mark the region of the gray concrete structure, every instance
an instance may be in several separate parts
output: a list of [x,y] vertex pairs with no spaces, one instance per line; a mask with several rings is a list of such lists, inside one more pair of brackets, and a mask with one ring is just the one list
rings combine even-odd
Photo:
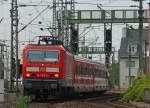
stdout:
[[[128,28],[123,30],[123,36],[121,40],[121,44],[119,52],[120,74],[120,88],[122,88],[123,89],[128,87],[130,83],[129,79],[131,79],[131,82],[136,78],[138,74],[139,64],[139,59],[138,42],[138,30],[132,29],[128,29]],[[148,34],[148,30],[144,29],[143,31],[142,40],[144,44],[142,45],[143,47],[143,53],[145,48],[144,46],[147,41],[146,42]],[[129,51],[129,46],[131,50],[130,49],[130,54]],[[130,61],[130,66],[129,64]],[[130,56],[130,60],[129,58]]]
[[0,79],[0,102],[4,101],[4,80],[2,79]]

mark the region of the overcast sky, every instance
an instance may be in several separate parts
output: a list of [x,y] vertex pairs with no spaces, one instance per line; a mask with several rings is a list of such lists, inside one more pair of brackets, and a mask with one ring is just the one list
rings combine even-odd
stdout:
[[[101,6],[102,8],[107,10],[116,9],[130,9],[128,8],[135,9],[139,9],[135,7],[134,8],[128,7],[132,5],[138,5],[140,3],[129,0],[76,0],[77,4],[76,5],[76,9],[86,9],[90,10],[90,9],[94,10],[98,10],[97,4],[101,4]],[[52,10],[48,9],[45,12],[30,25],[23,31],[20,33],[19,34],[19,40],[22,41],[28,41],[34,39],[35,36],[44,35],[49,35],[49,33],[47,30],[41,31],[40,28],[45,28],[51,25],[52,21]],[[1,18],[3,19],[1,23],[0,24],[0,39],[5,39],[10,40],[10,6],[11,0],[1,0],[0,5],[0,20]],[[27,6],[29,7],[19,7],[19,29],[20,29],[35,17],[39,12],[45,8],[47,7],[45,6],[31,7]],[[103,46],[103,28],[102,24],[95,24],[91,26],[96,26],[96,28],[92,27],[86,30],[86,31],[90,31],[86,36],[86,38],[93,41],[96,39],[99,46]],[[125,24],[113,24],[113,46],[117,48],[115,49],[119,49],[120,45],[120,40],[122,36],[122,28],[125,27]],[[46,4],[52,5],[52,0],[18,0],[18,4],[29,4],[48,5]],[[85,31],[85,27],[89,26],[91,24],[85,24],[80,26],[80,31],[81,33],[84,29]],[[143,3],[143,8],[146,9],[148,8],[147,2],[148,4],[149,0],[145,0]],[[43,23],[39,25],[38,22],[40,21]],[[138,24],[134,24],[135,27],[138,27]]]

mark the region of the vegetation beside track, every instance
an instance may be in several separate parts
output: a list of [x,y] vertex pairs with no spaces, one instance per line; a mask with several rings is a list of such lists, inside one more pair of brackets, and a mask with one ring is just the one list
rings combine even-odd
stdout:
[[28,97],[24,96],[26,97],[21,97],[16,103],[14,108],[31,108],[28,102]]
[[144,101],[144,89],[146,88],[150,88],[150,77],[148,76],[141,76],[139,77],[133,81],[132,85],[127,89],[122,98],[121,101],[125,102],[136,101]]
[[108,70],[109,78],[112,85],[116,85],[117,87],[119,84],[119,63],[115,63],[113,64],[112,64]]

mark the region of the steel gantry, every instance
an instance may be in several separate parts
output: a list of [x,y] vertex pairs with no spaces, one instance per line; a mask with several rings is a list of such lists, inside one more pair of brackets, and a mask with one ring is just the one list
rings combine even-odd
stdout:
[[[75,17],[68,17],[68,19],[66,19],[70,22],[68,23],[78,23],[82,24],[87,23],[139,23],[139,16],[138,14],[139,10],[135,9],[137,10],[126,9],[128,10],[76,10],[74,14]],[[143,23],[148,23],[148,10],[143,10]]]
[[[141,49],[143,44],[142,45],[141,38],[142,30],[141,30],[143,23],[148,23],[148,10],[143,10],[142,8],[142,13],[140,13],[140,11],[136,9],[132,10],[134,9],[128,9],[124,10],[76,10],[74,13],[74,17],[69,16],[67,20],[68,20],[69,24],[78,24],[95,23],[103,23],[105,26],[105,24],[122,23],[139,23],[139,38],[140,36],[139,41],[140,41],[139,44],[140,44],[139,46],[140,50],[139,55],[139,67],[140,69],[144,67],[142,66],[141,65],[141,60],[144,56],[141,54],[143,50]],[[93,54],[96,53],[98,52],[93,52]],[[141,21],[141,17],[142,15],[142,19]],[[79,52],[80,54],[80,51]],[[104,52],[105,54],[105,51]],[[145,64],[146,66],[146,63]]]

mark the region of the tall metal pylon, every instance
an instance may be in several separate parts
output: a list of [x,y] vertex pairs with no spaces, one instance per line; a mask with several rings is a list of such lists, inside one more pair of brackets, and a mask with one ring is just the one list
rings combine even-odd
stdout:
[[[52,27],[53,25],[52,30],[53,36],[54,36],[58,37],[60,40],[64,40],[62,38],[62,30],[63,32],[62,28],[62,24],[63,26],[62,21],[62,11],[64,10],[63,7],[64,9],[63,4],[63,0],[53,0],[53,20],[52,25],[53,23]],[[60,20],[57,20],[58,19]]]
[[57,13],[56,9],[57,3],[56,5],[56,0],[53,0],[53,20],[52,25],[53,23],[52,27],[53,25],[52,29],[52,33],[54,33],[51,35],[56,36],[56,30],[57,30],[56,26],[56,22],[57,16],[56,17]]
[[63,29],[64,27],[64,43],[67,48],[69,48],[69,26],[67,18],[68,18],[68,9],[69,11],[68,6],[70,3],[69,4],[68,0],[65,0],[64,5],[64,16],[63,17],[64,25]]
[[[76,28],[78,30],[78,26],[75,28],[75,24],[73,23],[70,24],[70,29],[72,29],[70,31],[71,32],[71,35],[70,35],[70,46],[72,47],[70,49],[71,49],[72,53],[76,54],[75,53],[77,54],[77,52],[76,51],[74,51],[74,44],[77,43],[78,37],[76,37],[76,39],[75,39],[74,32]],[[72,18],[74,18],[76,16],[74,14],[75,13],[75,0],[71,0],[71,4],[70,5],[71,5],[71,11],[70,11],[70,16],[72,20]],[[74,40],[75,39],[75,40]]]
[[[69,46],[71,38],[70,35],[71,34],[70,31],[71,25],[69,25],[68,21],[67,17],[68,19],[69,14],[73,15],[74,13],[75,8],[75,4],[74,0],[53,0],[53,26],[55,33],[58,37],[59,39],[63,41],[65,47],[66,46],[68,49],[70,45]],[[57,19],[59,20],[56,20]]]
[[10,63],[11,61],[10,66],[10,79],[11,83],[10,86],[10,90],[13,91],[13,83],[16,77],[16,85],[18,89],[18,9],[17,0],[12,0],[11,5],[11,11],[10,9],[11,17],[10,15],[11,19],[11,55],[10,59],[11,57]]

